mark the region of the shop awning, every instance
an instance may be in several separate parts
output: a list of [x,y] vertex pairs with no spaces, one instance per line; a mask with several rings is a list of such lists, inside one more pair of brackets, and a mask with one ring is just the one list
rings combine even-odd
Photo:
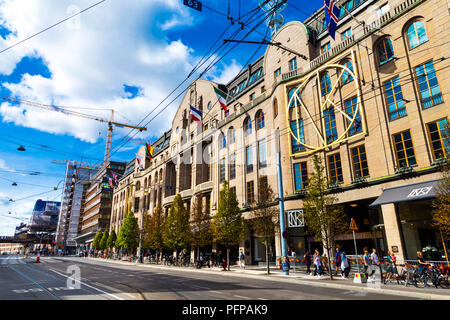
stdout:
[[374,206],[392,203],[424,199],[433,198],[436,196],[436,190],[439,184],[439,179],[430,181],[413,184],[385,189],[383,192],[370,206]]

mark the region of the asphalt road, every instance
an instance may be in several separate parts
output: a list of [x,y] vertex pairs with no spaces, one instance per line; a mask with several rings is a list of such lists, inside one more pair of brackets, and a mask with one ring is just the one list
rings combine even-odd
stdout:
[[[41,263],[36,263],[34,258],[25,259],[17,256],[0,256],[0,299],[15,300],[21,299],[30,300],[151,300],[244,300],[325,300],[345,299],[360,300],[385,300],[418,299],[405,297],[354,290],[349,290],[330,288],[294,283],[289,283],[249,278],[244,275],[238,277],[185,271],[141,267],[132,265],[121,265],[98,261],[87,260],[82,258],[41,257]],[[75,280],[74,275],[79,270],[80,277]]]

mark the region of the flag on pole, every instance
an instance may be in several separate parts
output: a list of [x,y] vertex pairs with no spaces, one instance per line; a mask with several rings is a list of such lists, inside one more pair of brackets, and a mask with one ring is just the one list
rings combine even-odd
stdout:
[[113,181],[113,180],[110,176],[108,179],[109,184],[111,188],[114,188]]
[[340,9],[335,5],[333,0],[324,0],[325,21],[327,26],[327,29],[331,37],[335,40],[335,34],[338,20],[339,20],[340,13]]
[[143,158],[142,155],[138,154],[136,154],[136,157],[138,165],[139,170],[144,170]]
[[113,172],[112,173],[112,177],[114,182],[117,187],[118,184],[118,178],[117,173]]
[[202,112],[199,110],[198,110],[191,105],[190,106],[190,116],[191,120],[197,121],[201,126],[202,118]]
[[221,106],[225,112],[226,114],[228,111],[226,102],[226,98],[227,94],[219,89],[215,87],[213,87],[216,94],[219,102]]
[[152,146],[147,143],[146,144],[146,157],[147,157],[152,161],[154,149]]

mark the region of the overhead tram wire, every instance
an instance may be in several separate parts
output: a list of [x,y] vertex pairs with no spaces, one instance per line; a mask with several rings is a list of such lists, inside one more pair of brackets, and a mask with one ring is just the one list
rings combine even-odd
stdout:
[[[211,69],[211,68],[221,60],[239,44],[240,43],[236,43],[232,48],[225,53],[221,58],[216,61],[211,62],[209,66],[203,71],[197,79],[198,79]],[[189,86],[186,88],[175,97],[172,101],[156,114],[153,118],[148,121],[145,125],[146,126],[159,115],[163,111],[180,96],[189,88]],[[244,39],[257,27],[266,20],[267,16],[265,18],[258,22],[242,39]],[[114,148],[117,150],[113,150],[111,154],[113,154],[117,152],[122,147],[127,143],[125,142],[122,146],[116,147]],[[268,16],[272,15],[272,11],[266,14]],[[136,136],[137,134],[136,132],[132,137],[132,138]]]
[[0,51],[0,54],[5,52],[10,49],[11,49],[20,44],[37,36],[38,35],[43,33],[74,17],[79,15],[84,12],[89,10],[94,7],[106,1],[107,0],[102,0],[84,9],[79,12],[52,25],[28,37],[4,49]]
[[[145,117],[141,120],[140,124],[149,116],[165,101],[169,98],[172,93],[182,85],[187,79],[185,79],[181,84],[177,86],[177,88],[172,91],[166,98]],[[132,130],[131,129],[130,133],[125,136],[119,143],[114,146],[111,154],[113,154],[127,143],[127,140],[123,145],[119,146],[122,141],[131,134]],[[203,74],[211,69],[214,65],[220,61],[223,57],[218,60],[214,62],[214,60],[210,63],[208,67],[203,71],[197,79],[199,79]],[[158,114],[165,109],[182,94],[190,87],[188,86],[179,94],[165,107]],[[255,26],[244,38],[263,22],[267,19],[265,18]],[[228,46],[222,43],[216,51],[217,52],[219,48]],[[247,22],[251,20],[256,14],[255,12],[247,21]],[[241,31],[239,27],[238,30],[233,33],[236,35]],[[236,45],[225,54],[226,55],[233,49],[237,46]],[[207,58],[202,64],[203,64],[211,58]],[[135,137],[137,134],[136,132],[131,138]],[[271,12],[266,15],[269,16],[272,14]],[[252,21],[252,22],[259,18],[259,17]],[[263,13],[261,16],[265,14]],[[223,52],[223,48],[221,52]],[[148,124],[150,121],[146,123]],[[154,118],[150,119],[153,120]]]
[[[185,79],[162,101],[148,114],[140,121],[138,125],[139,125],[149,116],[180,87],[185,82],[191,77],[193,73],[194,73],[215,54],[218,52],[221,47],[225,47],[228,45],[221,44],[206,60],[205,57],[212,49],[228,30],[231,27],[231,23],[222,33],[213,44],[210,48],[204,55],[193,69]],[[118,142],[112,149],[114,149],[132,133],[133,128],[129,133]],[[239,27],[231,36],[233,38],[242,31]],[[245,14],[247,15],[258,10],[259,6]],[[255,16],[255,14],[248,20],[248,21]],[[218,55],[219,55],[224,51],[222,50]]]

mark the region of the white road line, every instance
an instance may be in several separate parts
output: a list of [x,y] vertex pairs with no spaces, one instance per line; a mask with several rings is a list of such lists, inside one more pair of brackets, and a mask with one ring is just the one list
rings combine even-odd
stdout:
[[249,299],[251,298],[243,296],[237,295],[232,295],[235,297],[245,299]]
[[[71,279],[78,282],[81,284],[98,291],[110,296],[118,300],[124,300],[124,299],[117,296],[104,291],[95,287],[89,285],[80,281],[81,280]],[[52,269],[48,269],[55,273],[65,277],[68,278],[70,277],[57,271]]]
[[259,300],[267,300],[269,299],[261,298],[256,298]]

